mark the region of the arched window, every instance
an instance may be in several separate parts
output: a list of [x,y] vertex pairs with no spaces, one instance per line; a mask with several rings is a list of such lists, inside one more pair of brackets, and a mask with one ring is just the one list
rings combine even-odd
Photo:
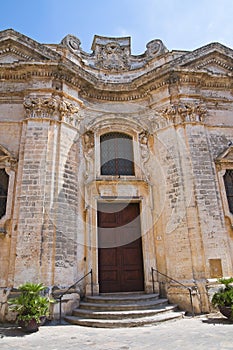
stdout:
[[9,176],[6,172],[5,169],[0,169],[0,219],[6,214],[7,196],[8,190]]
[[117,132],[108,132],[110,133],[103,134],[100,138],[101,167],[101,175],[134,175],[133,147],[132,137],[126,134]]
[[227,169],[223,177],[224,181],[224,183],[226,191],[227,198],[228,202],[229,210],[233,215],[233,170]]

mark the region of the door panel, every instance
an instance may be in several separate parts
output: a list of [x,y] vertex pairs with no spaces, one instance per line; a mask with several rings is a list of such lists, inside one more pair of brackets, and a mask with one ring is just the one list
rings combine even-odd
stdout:
[[99,206],[98,217],[98,241],[99,247],[98,252],[99,274],[99,280],[100,292],[123,292],[144,290],[142,248],[140,226],[140,212],[138,203],[119,203],[117,204],[102,204]]

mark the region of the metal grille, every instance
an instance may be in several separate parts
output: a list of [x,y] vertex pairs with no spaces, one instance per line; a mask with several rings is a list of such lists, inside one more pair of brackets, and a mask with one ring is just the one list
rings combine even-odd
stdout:
[[229,209],[232,214],[233,214],[233,170],[228,169],[224,175],[224,181],[226,192],[228,203]]
[[5,170],[6,169],[0,169],[0,220],[6,213],[7,195],[8,189],[9,177]]
[[132,137],[128,135],[122,133],[114,132],[104,134],[100,138],[101,164],[101,175],[134,175],[133,149]]

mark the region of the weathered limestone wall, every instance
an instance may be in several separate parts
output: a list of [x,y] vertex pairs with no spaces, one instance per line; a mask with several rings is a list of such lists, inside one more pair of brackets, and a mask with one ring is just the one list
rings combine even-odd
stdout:
[[[160,177],[153,181],[154,185],[155,211],[154,215],[155,229],[155,240],[157,264],[158,270],[185,284],[198,287],[198,294],[195,294],[197,299],[195,303],[197,311],[208,311],[208,304],[207,293],[205,289],[205,279],[211,276],[211,259],[220,259],[223,267],[223,275],[227,276],[231,274],[232,265],[231,256],[232,243],[229,239],[225,224],[222,204],[220,200],[220,193],[214,160],[220,152],[224,140],[220,136],[218,132],[212,130],[212,140],[215,134],[219,139],[219,147],[212,141],[215,151],[210,146],[211,139],[209,133],[203,125],[191,124],[186,124],[185,127],[169,128],[160,131],[155,142],[155,155],[158,151],[159,162],[161,166]],[[175,287],[170,287],[168,293],[171,299],[177,302],[180,297],[180,290]],[[156,178],[155,168],[151,167],[152,179]],[[184,305],[189,302],[184,300]],[[169,259],[164,258],[169,255]]]
[[79,136],[76,129],[74,129],[68,125],[61,124],[60,128],[59,143],[59,154],[56,163],[57,186],[56,193],[56,197],[54,200],[54,208],[56,212],[55,224],[56,230],[55,273],[55,284],[62,285],[67,285],[72,284],[77,277],[77,261],[83,257],[77,257],[78,233],[79,201],[78,194],[78,167],[79,163],[78,154],[78,138]]
[[16,247],[15,254],[16,256],[15,261],[14,284],[18,285],[26,280],[31,281],[37,279],[42,279],[43,253],[43,246],[44,242],[43,231],[46,189],[46,176],[48,149],[48,143],[50,120],[27,120],[24,125],[21,141],[17,182],[18,187],[17,196],[17,210],[14,217]]

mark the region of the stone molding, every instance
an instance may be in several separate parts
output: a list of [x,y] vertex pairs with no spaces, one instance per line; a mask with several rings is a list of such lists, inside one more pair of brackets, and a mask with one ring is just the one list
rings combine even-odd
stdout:
[[[41,44],[13,30],[0,31],[0,55],[12,55],[20,59],[15,61],[13,70],[11,64],[2,62],[0,69],[0,79],[7,81],[12,80],[25,82],[25,78],[30,79],[34,77],[49,77],[69,83],[79,90],[79,95],[85,98],[112,101],[128,101],[149,98],[154,91],[164,86],[175,83],[184,84],[196,84],[199,92],[201,88],[216,89],[232,89],[231,76],[233,68],[232,61],[232,50],[217,43],[213,43],[206,46],[190,52],[182,51],[169,52],[160,39],[151,40],[146,46],[146,51],[140,55],[131,55],[130,37],[115,38],[95,36],[92,47],[93,52],[89,54],[81,49],[81,41],[73,35],[67,35],[59,45],[49,45]],[[212,65],[219,67],[219,72],[211,69]]]
[[64,100],[58,97],[51,96],[49,97],[27,96],[24,100],[24,106],[26,114],[26,118],[39,118],[43,119],[46,118],[65,122],[79,129],[79,125],[82,118],[80,115],[78,106],[66,100]]

